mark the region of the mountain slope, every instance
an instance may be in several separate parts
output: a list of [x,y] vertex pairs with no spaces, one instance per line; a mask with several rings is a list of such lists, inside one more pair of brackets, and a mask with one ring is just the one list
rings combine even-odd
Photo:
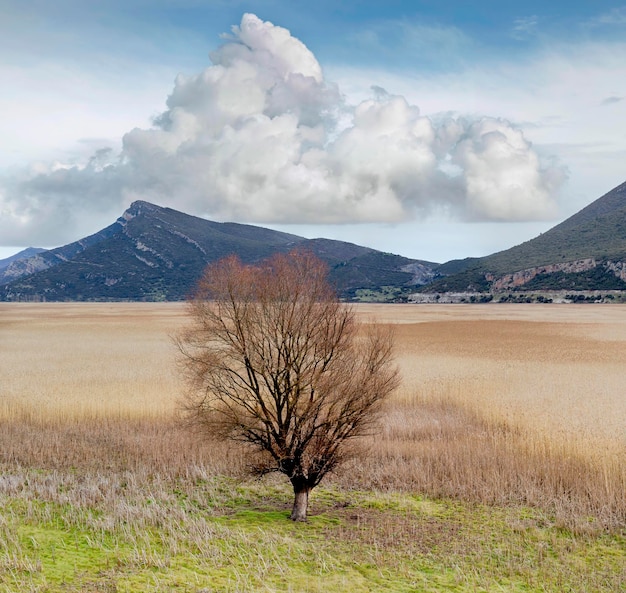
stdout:
[[3,271],[7,269],[11,265],[21,260],[24,260],[35,256],[38,254],[47,251],[42,248],[29,247],[7,258],[0,260],[0,278]]
[[514,288],[534,289],[626,289],[626,199],[626,183],[623,183],[571,217],[536,238],[504,251],[485,257],[448,262],[438,268],[438,273],[445,277],[431,284],[423,291],[502,290]]
[[568,219],[532,240],[510,249],[484,258],[482,263],[495,273],[503,273],[527,267],[534,267],[566,261],[574,261],[587,258],[622,259],[626,258],[626,183],[623,183]]
[[111,236],[117,232],[117,222],[95,234],[84,238],[80,240],[58,248],[50,250],[43,250],[30,257],[21,258],[14,261],[7,266],[4,270],[0,270],[0,285],[6,284],[14,281],[20,278],[31,275],[56,266],[73,258],[90,246],[99,242]]
[[138,200],[112,225],[85,239],[26,260],[21,269],[22,274],[1,287],[0,300],[42,299],[52,300],[177,300],[185,298],[192,289],[207,263],[234,253],[247,263],[258,261],[276,252],[286,252],[296,247],[309,249],[327,262],[331,270],[331,277],[343,294],[352,294],[361,287],[370,289],[388,285],[400,286],[415,284],[432,275],[432,264],[384,254],[372,249],[343,242],[324,239],[309,239],[260,227],[231,223],[216,223]]

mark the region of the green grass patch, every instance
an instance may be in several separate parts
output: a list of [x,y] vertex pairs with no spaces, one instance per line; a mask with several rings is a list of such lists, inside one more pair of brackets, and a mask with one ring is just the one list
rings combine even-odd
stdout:
[[[410,494],[343,490],[337,487],[319,488],[312,492],[310,520],[300,525],[289,521],[291,490],[280,482],[262,481],[238,482],[217,477],[213,480],[194,483],[181,481],[139,483],[122,498],[102,496],[81,504],[60,503],[51,492],[46,498],[27,488],[0,499],[0,592],[178,592],[241,591],[468,592],[616,592],[626,586],[626,541],[624,533],[573,533],[562,528],[542,511],[526,508],[503,508],[444,500],[433,500]],[[79,496],[65,485],[62,497]],[[49,475],[31,475],[31,482],[49,479]]]

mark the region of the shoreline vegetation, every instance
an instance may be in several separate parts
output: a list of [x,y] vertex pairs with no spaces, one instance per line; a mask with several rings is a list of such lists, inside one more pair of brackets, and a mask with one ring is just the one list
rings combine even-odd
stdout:
[[621,304],[626,303],[626,291],[588,290],[534,291],[514,290],[516,291],[482,292],[412,293],[407,298],[407,302],[414,304],[530,304]]
[[379,433],[363,440],[365,453],[353,459],[313,491],[309,523],[294,526],[288,519],[293,495],[287,481],[275,475],[258,480],[243,477],[248,459],[242,446],[206,441],[179,426],[177,405],[183,389],[171,337],[187,322],[183,303],[70,303],[66,304],[0,304],[0,592],[269,591],[617,591],[626,588],[626,405],[623,396],[623,369],[626,362],[626,306],[603,307],[534,305],[482,306],[356,305],[357,314],[365,322],[373,317],[394,326],[402,385],[389,403]]

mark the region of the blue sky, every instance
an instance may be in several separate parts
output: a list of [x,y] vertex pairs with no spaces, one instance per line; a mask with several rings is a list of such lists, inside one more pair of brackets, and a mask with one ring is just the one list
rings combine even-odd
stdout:
[[112,222],[135,199],[144,199],[209,218],[253,223],[302,234],[337,238],[432,261],[493,253],[538,235],[625,180],[626,145],[626,3],[605,1],[551,2],[330,2],[157,0],[83,1],[4,0],[0,5],[0,74],[2,81],[0,132],[0,258],[29,245],[54,247],[96,231]]

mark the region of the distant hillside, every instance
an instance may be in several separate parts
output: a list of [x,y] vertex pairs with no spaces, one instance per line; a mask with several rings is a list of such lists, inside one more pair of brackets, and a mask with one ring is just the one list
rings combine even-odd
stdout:
[[623,183],[568,219],[536,238],[504,251],[482,258],[471,258],[449,262],[439,267],[437,271],[441,277],[422,290],[426,292],[484,291],[493,290],[591,290],[600,289],[626,290],[626,183]]
[[19,258],[9,264],[5,269],[0,271],[0,285],[5,285],[24,277],[29,276],[56,266],[72,259],[90,246],[103,240],[113,235],[118,229],[116,223],[93,235],[84,238],[80,240],[58,248],[50,250],[40,250],[33,256]]
[[309,249],[328,263],[331,279],[343,297],[350,300],[379,301],[405,300],[410,293],[508,293],[512,291],[626,291],[626,186],[625,182],[550,230],[525,243],[486,257],[450,261],[441,265],[382,252],[350,243],[321,238],[310,240],[299,236],[250,225],[213,222],[142,201],[134,202],[113,224],[90,236],[53,250],[22,253],[0,262],[0,300],[181,300],[189,294],[206,265],[227,255],[236,254],[245,262],[256,262],[276,252],[286,252],[296,247]]
[[0,278],[0,300],[181,300],[189,294],[207,263],[235,253],[246,263],[258,261],[276,252],[285,252],[297,247],[309,249],[329,264],[332,280],[345,297],[359,298],[359,291],[379,291],[391,286],[395,295],[431,279],[435,265],[385,253],[349,243],[325,239],[309,239],[260,227],[233,223],[216,223],[142,201],[132,204],[116,222],[95,234],[60,248],[9,264]]
[[20,260],[27,259],[47,250],[41,248],[29,247],[7,258],[0,260],[0,277],[1,279],[2,272],[12,264]]

